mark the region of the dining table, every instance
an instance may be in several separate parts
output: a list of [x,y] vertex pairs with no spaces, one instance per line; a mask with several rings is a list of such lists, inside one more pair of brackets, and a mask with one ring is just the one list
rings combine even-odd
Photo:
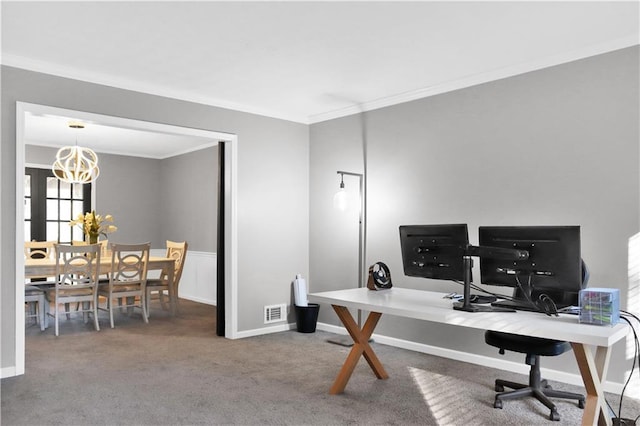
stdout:
[[[170,304],[170,312],[173,317],[176,313],[177,309],[176,302],[177,298],[176,289],[174,285],[175,265],[175,259],[167,257],[155,256],[150,256],[147,263],[147,270],[163,270],[167,272],[168,288]],[[56,263],[55,259],[47,258],[42,259],[25,259],[25,278],[56,276]],[[100,258],[99,271],[100,275],[111,273],[111,256],[104,256]],[[39,282],[35,281],[27,284],[37,286]]]

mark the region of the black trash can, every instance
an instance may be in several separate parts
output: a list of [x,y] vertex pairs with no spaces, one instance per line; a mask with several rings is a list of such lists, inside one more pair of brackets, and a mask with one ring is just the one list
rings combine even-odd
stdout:
[[315,332],[319,310],[319,305],[314,303],[309,303],[307,307],[299,306],[295,305],[297,331],[303,333],[311,333]]

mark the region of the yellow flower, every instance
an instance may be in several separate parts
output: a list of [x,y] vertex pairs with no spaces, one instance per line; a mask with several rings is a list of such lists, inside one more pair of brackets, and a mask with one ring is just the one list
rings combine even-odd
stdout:
[[89,241],[93,240],[97,241],[98,236],[101,235],[105,236],[109,233],[117,231],[117,226],[106,223],[107,222],[113,223],[113,219],[112,215],[107,215],[103,218],[94,211],[79,214],[76,219],[69,222],[69,226],[80,226]]

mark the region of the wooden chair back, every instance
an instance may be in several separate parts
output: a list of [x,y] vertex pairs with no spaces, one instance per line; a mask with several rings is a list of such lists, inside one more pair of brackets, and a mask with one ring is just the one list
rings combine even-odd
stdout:
[[144,243],[142,244],[111,244],[111,249],[112,253],[111,260],[110,286],[115,286],[122,285],[127,286],[140,285],[143,291],[146,283],[148,262],[150,249],[150,243]]
[[[188,248],[188,244],[186,241],[180,242],[175,242],[167,240],[166,243],[167,250],[166,253],[166,257],[175,259],[174,276],[174,287],[177,293],[178,284],[179,284]],[[166,277],[167,273],[163,271],[163,277]]]
[[54,257],[54,245],[57,243],[54,241],[28,241],[24,243],[24,251],[25,259],[46,259],[44,258],[53,259]]
[[97,289],[99,273],[101,248],[99,244],[78,246],[59,244],[55,244],[56,260],[56,274],[58,278],[56,284],[56,292],[67,290],[73,290],[75,294],[82,289],[91,289],[95,295]]

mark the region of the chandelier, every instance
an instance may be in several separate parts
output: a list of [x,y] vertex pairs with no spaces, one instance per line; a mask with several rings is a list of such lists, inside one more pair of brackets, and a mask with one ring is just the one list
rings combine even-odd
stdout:
[[[95,152],[88,148],[77,146],[77,136],[75,146],[66,146],[59,149],[56,155],[56,160],[52,166],[52,170],[55,176],[61,181],[73,184],[83,184],[93,182],[99,176],[98,158]],[[84,128],[83,123],[75,123],[69,123],[69,128],[80,129]]]

